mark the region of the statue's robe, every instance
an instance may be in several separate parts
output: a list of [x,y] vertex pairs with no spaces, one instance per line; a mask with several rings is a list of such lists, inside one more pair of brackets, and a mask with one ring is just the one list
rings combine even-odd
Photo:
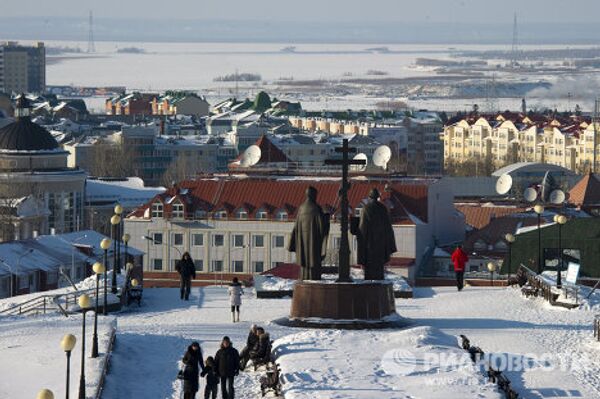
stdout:
[[364,266],[365,280],[382,280],[385,278],[384,273],[384,265],[389,261],[392,254],[397,251],[390,215],[385,205],[378,201],[374,200],[363,206],[357,233],[357,262]]

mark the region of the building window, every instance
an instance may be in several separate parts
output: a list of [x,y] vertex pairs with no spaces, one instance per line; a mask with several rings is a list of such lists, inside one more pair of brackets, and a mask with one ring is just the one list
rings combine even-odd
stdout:
[[273,244],[272,246],[276,248],[283,248],[285,245],[284,240],[284,236],[282,235],[277,235],[273,236]]
[[268,212],[267,212],[264,210],[258,210],[256,214],[256,219],[263,220],[268,218]]
[[170,270],[176,270],[177,263],[179,262],[179,259],[171,259],[170,262]]
[[253,247],[258,248],[263,248],[264,246],[264,236],[262,235],[254,235],[253,238]]
[[184,217],[184,206],[182,203],[178,202],[178,203],[173,204],[172,211],[172,217],[176,219],[183,219]]
[[214,218],[217,219],[226,219],[227,217],[227,212],[223,210],[222,210],[214,213]]
[[156,271],[161,271],[163,268],[163,261],[162,259],[158,259],[154,258],[156,259],[152,259],[151,263],[152,265],[152,269]]
[[161,233],[152,233],[152,239],[151,243],[155,245],[162,245],[163,241],[163,234]]
[[194,263],[196,271],[203,271],[203,260],[195,260]]
[[213,246],[216,247],[222,247],[224,244],[224,235],[220,234],[216,234],[212,236],[213,238]]
[[255,273],[262,273],[264,270],[264,261],[254,261],[253,264],[253,269]]
[[242,260],[234,260],[231,262],[232,272],[237,273],[243,273],[244,269],[244,261]]
[[154,218],[155,217],[163,217],[163,204],[159,202],[156,202],[152,204],[151,216]]
[[196,234],[192,234],[192,245],[195,246],[203,246],[204,244],[203,240],[204,236],[205,235],[198,233],[194,233]]
[[244,235],[238,234],[234,234],[232,237],[232,242],[231,240],[232,247],[239,248],[245,247],[244,246]]
[[172,245],[177,246],[183,246],[184,242],[184,235],[181,233],[172,233],[171,240],[172,238]]
[[246,210],[242,208],[243,209],[239,209],[236,213],[236,218],[242,220],[247,220],[248,218],[248,214]]
[[277,212],[276,219],[280,221],[287,221],[288,219],[288,214],[286,211],[282,210]]
[[212,272],[222,272],[223,270],[223,261],[221,260],[213,260],[211,265],[212,267]]

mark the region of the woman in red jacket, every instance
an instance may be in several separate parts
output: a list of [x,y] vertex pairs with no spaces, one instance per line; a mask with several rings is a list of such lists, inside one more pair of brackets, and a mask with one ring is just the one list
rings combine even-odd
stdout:
[[466,253],[462,248],[463,247],[459,245],[453,253],[451,259],[454,265],[454,270],[456,274],[457,285],[458,291],[462,290],[464,285],[463,283],[464,277],[465,265],[468,260],[468,257]]

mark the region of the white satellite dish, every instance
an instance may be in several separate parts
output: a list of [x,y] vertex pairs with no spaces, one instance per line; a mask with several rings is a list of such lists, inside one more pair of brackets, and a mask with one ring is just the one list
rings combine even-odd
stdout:
[[359,153],[353,157],[353,160],[362,160],[365,162],[364,165],[351,165],[351,170],[360,172],[365,171],[367,167],[368,161],[367,155],[363,153]]
[[537,199],[538,195],[537,191],[533,188],[529,187],[531,188],[527,188],[524,192],[524,199],[529,202],[533,202]]
[[566,199],[566,195],[565,194],[562,190],[558,189],[554,190],[550,193],[549,198],[550,203],[558,205],[563,203]]
[[496,183],[496,190],[498,194],[503,195],[507,194],[510,190],[512,186],[512,177],[508,174],[502,174],[504,175],[500,176]]
[[381,145],[374,151],[373,156],[373,162],[375,165],[384,169],[387,167],[387,163],[390,161],[392,153],[390,148],[386,145]]
[[246,149],[242,156],[240,163],[241,167],[249,167],[254,165],[260,161],[261,157],[261,148],[256,145],[252,145]]

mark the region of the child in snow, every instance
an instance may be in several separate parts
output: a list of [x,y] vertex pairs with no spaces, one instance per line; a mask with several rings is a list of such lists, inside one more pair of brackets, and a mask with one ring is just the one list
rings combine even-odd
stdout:
[[219,377],[216,371],[214,359],[212,356],[207,357],[204,369],[201,374],[202,377],[206,377],[206,385],[204,393],[204,399],[216,399],[218,391]]

